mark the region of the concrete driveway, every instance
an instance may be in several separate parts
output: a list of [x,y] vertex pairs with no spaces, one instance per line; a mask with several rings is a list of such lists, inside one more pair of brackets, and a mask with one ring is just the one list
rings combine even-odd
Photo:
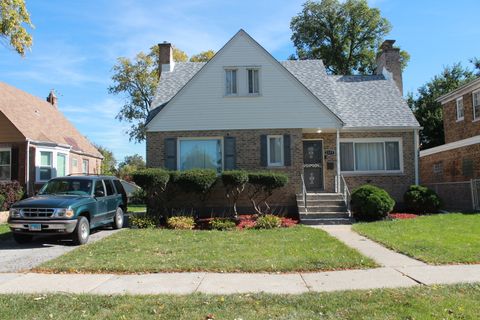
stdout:
[[[46,261],[53,259],[77,248],[79,246],[74,246],[70,240],[53,237],[35,237],[31,243],[21,245],[16,243],[12,237],[5,239],[0,239],[0,273],[25,271],[36,267]],[[121,230],[106,230],[100,230],[93,232],[90,236],[88,243],[92,243]]]

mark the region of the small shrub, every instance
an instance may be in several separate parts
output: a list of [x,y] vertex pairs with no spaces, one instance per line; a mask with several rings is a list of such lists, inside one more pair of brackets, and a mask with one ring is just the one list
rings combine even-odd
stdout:
[[221,176],[222,182],[225,188],[225,194],[227,199],[231,204],[234,216],[236,217],[238,216],[237,207],[237,201],[239,197],[244,190],[249,178],[247,172],[242,170],[233,170],[229,171],[224,171]]
[[248,175],[248,186],[249,184],[248,196],[256,213],[261,215],[270,212],[270,207],[267,202],[268,198],[272,195],[275,190],[284,187],[288,182],[288,177],[286,174],[268,171],[261,171],[257,172],[250,172]]
[[5,197],[2,195],[0,195],[0,211],[2,207],[3,209],[3,205],[5,201]]
[[155,228],[158,224],[155,218],[148,216],[133,215],[129,217],[129,222],[132,227],[135,227],[141,229],[148,229]]
[[385,190],[372,185],[363,185],[353,191],[351,197],[351,206],[354,218],[359,221],[370,221],[379,220],[385,218],[393,209],[395,202]]
[[195,223],[193,217],[185,216],[174,216],[176,217],[172,217],[168,218],[167,222],[167,226],[171,229],[182,230],[191,230],[195,227]]
[[276,216],[272,215],[265,215],[257,218],[256,223],[256,228],[259,229],[271,229],[280,227],[282,222],[280,218]]
[[404,201],[407,208],[410,211],[417,213],[431,213],[438,212],[442,204],[440,197],[432,190],[426,187],[418,185],[411,185],[407,191],[404,195]]
[[281,220],[281,227],[287,228],[295,226],[298,222],[299,221],[289,218],[282,217]]
[[221,231],[231,230],[235,229],[236,225],[235,222],[229,219],[215,218],[209,222],[209,223],[212,230],[223,230]]
[[18,201],[22,198],[24,194],[23,189],[19,182],[17,181],[13,181],[9,182],[1,182],[0,185],[0,193],[4,198],[3,204],[4,205],[0,206],[0,211],[7,211],[10,207],[13,204]]

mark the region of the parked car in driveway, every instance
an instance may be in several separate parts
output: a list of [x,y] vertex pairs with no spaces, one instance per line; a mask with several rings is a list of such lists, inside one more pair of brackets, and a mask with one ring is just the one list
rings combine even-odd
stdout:
[[10,209],[8,223],[16,243],[25,243],[31,241],[34,235],[70,235],[74,243],[78,245],[87,243],[91,229],[110,225],[117,229],[122,228],[124,220],[124,213],[127,209],[127,196],[119,179],[111,176],[104,176],[87,175],[83,176],[70,176],[51,179],[48,183],[43,186],[37,195],[20,201],[12,205]]

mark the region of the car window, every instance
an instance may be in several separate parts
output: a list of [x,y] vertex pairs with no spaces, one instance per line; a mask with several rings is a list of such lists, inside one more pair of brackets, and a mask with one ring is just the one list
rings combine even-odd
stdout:
[[91,191],[92,181],[88,180],[80,179],[55,179],[50,181],[43,186],[39,193],[40,194],[61,194],[84,195],[89,195]]
[[98,191],[102,191],[105,195],[105,192],[103,184],[101,180],[97,180],[95,184],[95,188],[94,193],[96,195]]
[[106,195],[109,196],[114,194],[115,193],[113,187],[111,180],[105,179],[107,180],[103,180],[106,188]]

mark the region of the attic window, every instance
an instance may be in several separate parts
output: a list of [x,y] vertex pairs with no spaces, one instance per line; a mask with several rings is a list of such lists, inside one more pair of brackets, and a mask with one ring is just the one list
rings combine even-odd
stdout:
[[461,97],[456,100],[456,117],[457,121],[462,121],[464,118],[464,111],[463,98]]
[[226,78],[226,90],[225,94],[228,95],[237,95],[237,70],[235,69],[227,69],[225,70]]
[[259,70],[257,69],[247,69],[248,77],[248,93],[251,95],[258,95],[259,93]]

